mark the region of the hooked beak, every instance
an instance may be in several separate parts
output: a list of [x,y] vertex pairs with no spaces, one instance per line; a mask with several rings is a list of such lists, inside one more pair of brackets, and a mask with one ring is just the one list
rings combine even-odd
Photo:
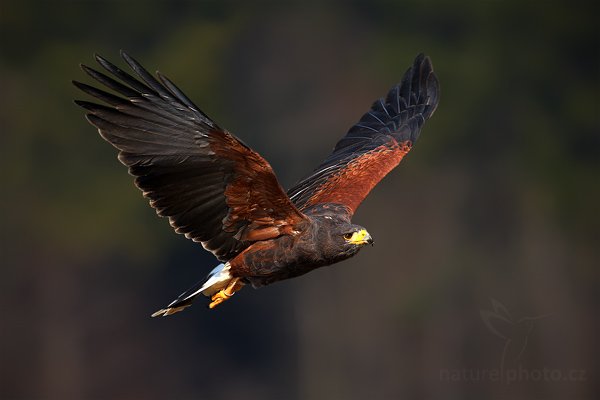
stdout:
[[371,236],[365,229],[361,229],[353,234],[351,238],[347,241],[350,243],[356,245],[362,245],[369,244],[373,245],[374,242]]

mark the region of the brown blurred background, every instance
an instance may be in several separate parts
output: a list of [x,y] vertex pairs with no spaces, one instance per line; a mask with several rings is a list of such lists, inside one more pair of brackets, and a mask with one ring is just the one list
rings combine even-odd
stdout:
[[[599,34],[597,7],[580,1],[364,2],[303,2],[285,6],[279,2],[111,1],[7,1],[0,4],[0,172],[1,176],[0,399],[584,399],[598,398],[598,284],[600,212]],[[166,220],[158,219],[117,160],[115,151],[87,124],[72,98],[86,98],[69,83],[72,78],[89,82],[77,64],[92,64],[95,51],[116,62],[123,47],[152,71],[159,69],[172,79],[208,114],[267,158],[287,188],[318,164],[353,123],[400,78],[419,51],[430,55],[442,86],[441,104],[411,154],[364,202],[354,220],[371,231],[377,243],[349,261],[257,291],[248,289],[220,308],[210,312],[201,301],[185,312],[162,320],[148,317],[206,274],[217,262],[208,252],[172,232]]]

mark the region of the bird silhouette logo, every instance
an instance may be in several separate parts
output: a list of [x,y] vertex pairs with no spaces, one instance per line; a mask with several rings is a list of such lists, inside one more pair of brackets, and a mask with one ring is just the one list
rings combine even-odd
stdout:
[[527,347],[529,338],[535,326],[536,321],[548,317],[550,314],[532,317],[523,317],[519,319],[514,318],[503,304],[495,299],[490,299],[492,304],[493,310],[480,310],[483,322],[490,331],[504,341],[504,345],[502,351],[500,369],[504,371],[506,365],[514,365],[519,363],[523,356]]

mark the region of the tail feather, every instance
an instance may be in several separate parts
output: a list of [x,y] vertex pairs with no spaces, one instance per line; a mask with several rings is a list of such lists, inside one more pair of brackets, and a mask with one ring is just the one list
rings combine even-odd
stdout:
[[231,266],[227,263],[223,264],[220,264],[210,272],[206,280],[198,282],[197,284],[180,295],[177,299],[172,302],[165,308],[157,311],[151,315],[152,317],[167,316],[179,312],[192,305],[195,298],[201,294],[209,297],[220,290],[227,286],[232,277],[229,271]]

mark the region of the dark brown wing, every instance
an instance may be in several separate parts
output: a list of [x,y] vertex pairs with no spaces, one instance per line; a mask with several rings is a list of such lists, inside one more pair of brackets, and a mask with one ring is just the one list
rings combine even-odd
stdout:
[[82,66],[83,70],[96,80],[119,94],[114,95],[82,83],[74,82],[77,87],[110,105],[105,106],[83,101],[75,102],[89,111],[87,118],[99,131],[103,138],[119,150],[119,159],[136,178],[135,183],[144,193],[159,215],[167,217],[176,231],[197,242],[215,254],[220,261],[228,261],[254,241],[276,237],[290,232],[304,217],[291,202],[279,184],[268,162],[232,135],[219,127],[203,113],[171,82],[157,72],[158,81],[126,53],[121,53],[123,58],[141,80],[137,79],[97,55],[98,63],[121,82],[86,66]]
[[371,108],[361,119],[336,145],[332,154],[310,175],[288,191],[288,195],[299,209],[303,210],[320,203],[337,203],[347,206],[352,214],[376,184],[397,165],[410,150],[419,135],[422,125],[433,113],[437,107],[439,95],[439,86],[429,58],[421,54],[415,60],[412,67],[406,72],[400,84],[392,88],[385,99],[381,98],[374,103]]

